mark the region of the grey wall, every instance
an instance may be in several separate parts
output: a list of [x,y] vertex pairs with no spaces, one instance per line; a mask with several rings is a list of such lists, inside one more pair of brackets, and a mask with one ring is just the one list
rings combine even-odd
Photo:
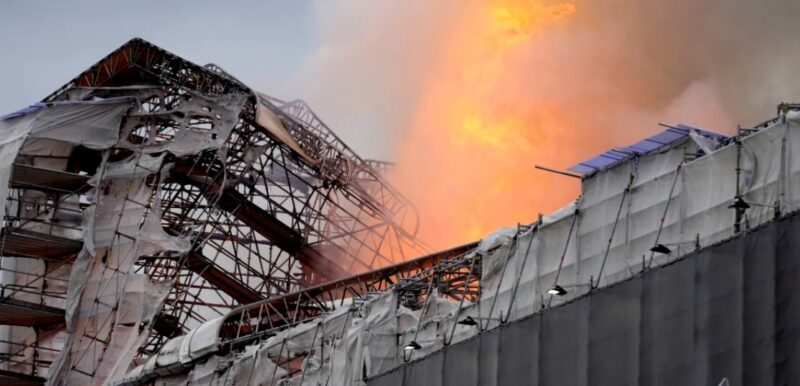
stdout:
[[547,310],[528,318],[482,334],[473,339],[449,347],[431,356],[370,380],[369,386],[408,385],[487,386],[504,385],[717,385],[726,376],[732,385],[800,385],[800,215],[793,215],[734,239],[706,249],[675,262],[564,305]]

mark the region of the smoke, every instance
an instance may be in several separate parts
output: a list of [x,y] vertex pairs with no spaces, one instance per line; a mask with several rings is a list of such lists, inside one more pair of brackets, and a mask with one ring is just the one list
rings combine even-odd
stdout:
[[800,30],[800,3],[788,0],[761,1],[627,0],[494,0],[485,2],[325,3],[318,4],[320,47],[299,74],[306,84],[301,89],[316,90],[306,98],[358,151],[398,162],[392,181],[416,203],[422,215],[421,237],[437,248],[472,240],[498,227],[533,221],[539,212],[548,213],[575,198],[579,191],[578,181],[534,170],[534,163],[564,169],[612,146],[624,145],[660,131],[657,123],[684,123],[732,134],[737,124],[752,125],[774,113],[776,103],[800,98],[800,82],[794,81],[793,69],[800,65],[800,41],[793,38]]

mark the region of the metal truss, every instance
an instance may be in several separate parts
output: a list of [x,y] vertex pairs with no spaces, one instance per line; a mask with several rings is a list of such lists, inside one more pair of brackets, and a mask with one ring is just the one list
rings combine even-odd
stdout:
[[[476,303],[480,296],[481,262],[482,256],[474,250],[478,243],[472,243],[357,275],[308,288],[289,294],[235,308],[226,314],[219,325],[218,334],[218,344],[214,353],[220,354],[241,351],[249,345],[263,341],[285,329],[311,320],[343,307],[357,313],[360,306],[376,294],[390,290],[397,291],[399,301],[405,306],[412,309],[422,309],[433,291],[456,302],[463,300]],[[286,352],[282,348],[270,358],[291,375],[302,371],[302,362],[308,353]],[[159,368],[158,372],[163,376],[191,371],[194,362],[174,366]],[[143,373],[141,377],[124,384],[147,384],[153,374]]]
[[400,293],[403,304],[412,309],[421,308],[430,288],[436,288],[438,292],[457,301],[463,298],[474,302],[480,294],[480,264],[472,263],[481,257],[470,253],[478,244],[474,243],[464,245],[365,273],[307,288],[303,290],[236,308],[228,313],[221,329],[220,350],[236,349],[274,334],[278,330],[313,319],[323,314],[344,306],[352,306],[364,301],[372,294],[393,288]]

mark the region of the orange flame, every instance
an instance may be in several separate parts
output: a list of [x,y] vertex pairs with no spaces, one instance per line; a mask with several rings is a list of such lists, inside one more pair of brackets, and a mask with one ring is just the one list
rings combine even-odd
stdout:
[[508,72],[518,71],[514,57],[525,50],[534,50],[544,31],[568,20],[577,11],[573,1],[519,0],[498,0],[476,6],[452,33],[440,59],[432,65],[433,76],[421,101],[408,136],[398,148],[398,165],[392,177],[394,183],[416,203],[421,214],[421,238],[436,248],[475,240],[497,228],[535,220],[538,213],[555,209],[577,195],[578,185],[561,177],[556,179],[534,173],[532,155],[562,160],[554,135],[566,129],[558,117],[566,113],[565,108],[541,99],[534,102],[519,98],[509,89]]

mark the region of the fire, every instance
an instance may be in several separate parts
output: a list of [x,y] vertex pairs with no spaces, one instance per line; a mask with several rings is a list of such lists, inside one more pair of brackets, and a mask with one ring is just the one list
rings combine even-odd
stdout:
[[543,25],[560,20],[569,16],[575,12],[575,3],[567,2],[548,5],[541,1],[513,1],[495,5],[491,10],[491,39],[500,44],[506,45],[523,44],[529,41],[533,36]]
[[421,214],[421,238],[437,249],[478,239],[496,228],[535,220],[538,212],[555,209],[577,195],[577,185],[573,182],[553,179],[536,173],[533,168],[533,155],[559,157],[554,134],[567,130],[558,117],[568,112],[563,107],[550,103],[544,98],[535,101],[518,97],[513,85],[513,75],[518,70],[516,56],[528,50],[535,50],[546,29],[568,21],[577,10],[573,1],[519,0],[499,0],[492,3],[477,5],[452,32],[441,57],[432,64],[432,76],[414,118],[415,122],[407,137],[398,148],[398,165],[392,181],[415,202]]

